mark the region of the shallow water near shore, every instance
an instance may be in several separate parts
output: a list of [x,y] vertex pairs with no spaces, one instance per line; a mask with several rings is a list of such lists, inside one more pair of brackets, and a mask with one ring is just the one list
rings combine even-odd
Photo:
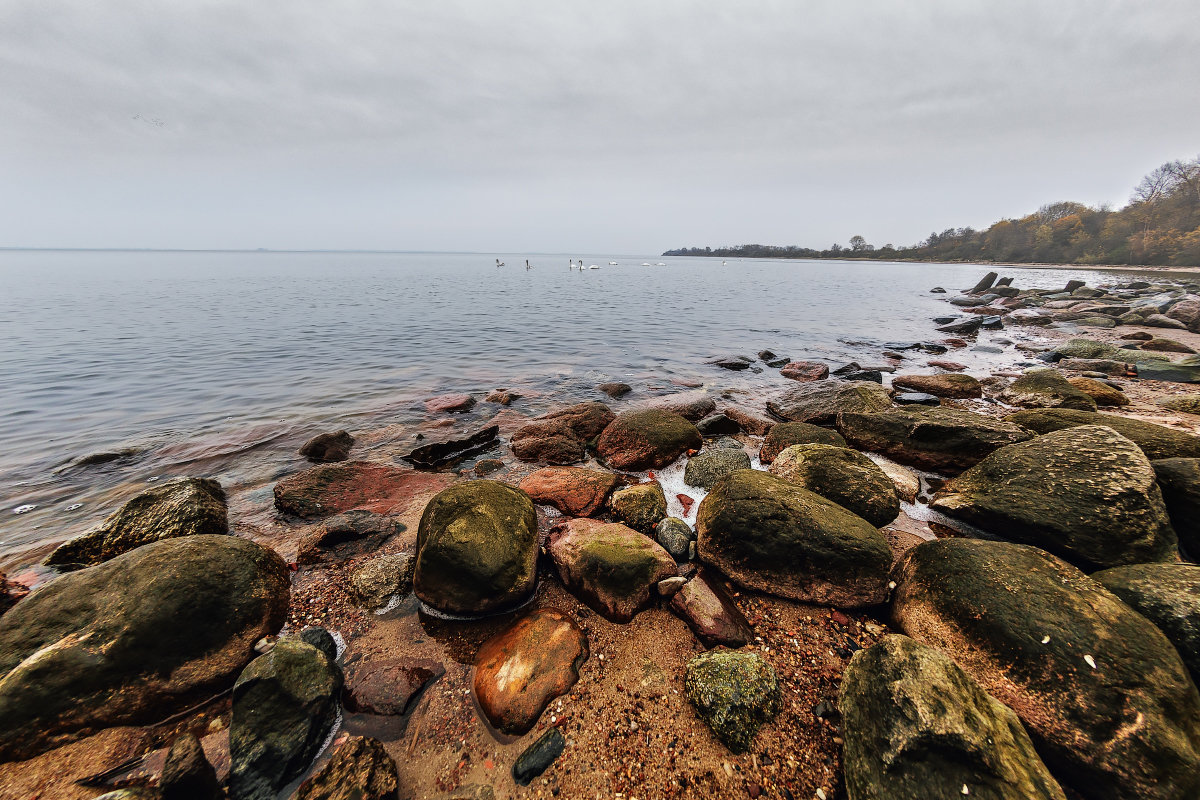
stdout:
[[[527,256],[522,254],[8,251],[0,253],[0,337],[0,568],[22,566],[47,546],[89,528],[135,491],[164,476],[209,473],[230,484],[260,484],[296,468],[295,448],[314,433],[342,427],[386,441],[388,425],[411,437],[409,427],[431,423],[422,401],[441,392],[470,392],[478,398],[502,386],[522,394],[512,411],[532,415],[563,403],[605,398],[593,389],[601,381],[623,381],[635,385],[634,399],[681,389],[673,382],[767,394],[788,384],[775,370],[732,373],[704,363],[713,356],[769,350],[795,358],[876,364],[889,343],[937,340],[929,318],[951,312],[930,287],[967,288],[991,268],[984,265],[748,260],[597,255],[581,257],[600,269],[570,270],[572,254]],[[1023,287],[1055,287],[1075,277],[1094,285],[1110,278],[1098,271],[1003,268]],[[71,466],[70,462],[93,453],[129,453],[103,465]],[[481,402],[469,419],[482,422],[503,409]],[[955,360],[996,356],[958,351]]]

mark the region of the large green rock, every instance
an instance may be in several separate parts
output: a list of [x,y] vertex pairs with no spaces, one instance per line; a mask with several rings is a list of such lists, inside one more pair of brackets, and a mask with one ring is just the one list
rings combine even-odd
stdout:
[[994,418],[946,407],[918,408],[912,407],[868,414],[844,413],[837,417],[838,429],[849,443],[859,449],[881,453],[898,462],[922,469],[953,474],[972,466],[998,448],[1032,438],[1032,434],[1019,425]]
[[165,539],[198,534],[223,534],[229,532],[225,492],[216,480],[201,478],[177,478],[163,483],[136,496],[109,517],[99,527],[56,548],[44,562],[49,565],[71,569],[97,564],[148,543]]
[[505,484],[489,480],[479,480],[449,487],[438,494],[429,502],[419,523],[417,560],[414,573],[414,592],[421,600],[440,611],[463,615],[483,614],[519,605],[531,594],[536,584],[537,526],[536,512],[532,501],[526,494]]
[[147,724],[166,717],[227,686],[254,655],[254,643],[281,628],[290,598],[287,564],[272,551],[246,540],[226,535],[194,535],[148,544],[96,566],[69,573],[36,590],[0,618],[0,760],[29,757],[66,741],[112,726]]
[[316,756],[337,719],[339,697],[343,682],[341,670],[323,651],[298,639],[285,638],[278,641],[271,651],[257,658],[242,672],[234,686],[230,727],[231,770],[229,783],[231,800],[274,800],[280,789],[303,773]]
[[1134,443],[1104,426],[1083,426],[1049,433],[1036,439],[1002,448],[945,485],[932,500],[931,508],[963,520],[1003,538],[1041,547],[1087,570],[1148,561],[1171,561],[1177,557],[1177,543],[1150,462]]
[[822,444],[792,445],[780,453],[770,467],[770,473],[811,491],[851,511],[878,528],[895,520],[901,510],[894,481],[877,465],[863,454],[848,448]]
[[749,749],[760,726],[772,720],[782,707],[780,687],[774,669],[757,653],[730,651],[713,651],[693,658],[687,665],[685,679],[685,694],[703,720],[719,740],[735,753],[742,753]]
[[888,635],[866,650],[857,651],[848,666],[840,688],[839,707],[842,715],[843,761],[848,796],[853,800],[955,800],[965,796],[1017,800],[1065,800],[1064,794],[1043,763],[1015,713],[989,695],[943,652],[901,635]]
[[849,381],[837,380],[805,383],[792,387],[767,403],[768,410],[780,419],[790,422],[802,422],[816,425],[832,423],[839,413],[856,412],[867,413],[884,410],[892,406],[890,395],[882,385],[871,381]]
[[664,491],[658,481],[651,481],[634,485],[615,491],[609,499],[610,508],[618,519],[636,530],[649,534],[661,520],[667,517],[668,506]]
[[1016,712],[1057,780],[1090,800],[1185,799],[1200,794],[1200,696],[1174,646],[1153,624],[1076,568],[1035,547],[999,542],[963,539],[946,539],[923,543],[908,551],[894,570],[893,620],[906,634],[944,651],[990,694]]
[[1092,574],[1093,578],[1119,597],[1128,605],[1154,623],[1172,642],[1190,671],[1194,681],[1200,684],[1200,566],[1174,563],[1170,564],[1140,564],[1109,569]]
[[694,424],[678,414],[662,409],[645,409],[622,412],[605,428],[597,443],[597,450],[608,466],[615,469],[638,471],[662,467],[671,463],[688,450],[701,448],[704,440]]
[[802,422],[791,422],[772,425],[765,437],[759,453],[759,459],[762,464],[769,465],[780,452],[788,447],[798,444],[828,444],[838,446],[845,446],[846,442],[840,434],[833,430]]
[[1200,560],[1200,458],[1168,458],[1156,460],[1152,463],[1168,514],[1179,539],[1180,546],[1193,561]]
[[894,389],[921,392],[944,398],[977,398],[982,396],[982,386],[977,379],[969,375],[958,373],[940,373],[931,375],[900,375],[893,377],[891,384]]
[[743,449],[723,448],[713,448],[688,459],[684,475],[684,482],[689,486],[698,487],[708,490],[723,476],[737,470],[751,468],[751,459]]
[[1055,347],[1055,352],[1065,358],[1098,359],[1110,359],[1123,362],[1138,364],[1169,361],[1170,357],[1162,353],[1123,349],[1107,343],[1086,339],[1073,339]]
[[1111,428],[1138,445],[1149,459],[1188,457],[1200,457],[1200,438],[1165,426],[1117,415],[1068,409],[1039,409],[1016,412],[1007,416],[1006,420],[1041,434],[1083,425],[1103,425]]
[[702,501],[697,512],[697,551],[700,559],[714,566],[742,586],[800,601],[844,607],[858,607],[884,602],[887,592],[887,573],[891,563],[891,552],[883,535],[866,520],[813,492],[769,474],[754,470],[742,470],[722,478]]
[[1066,408],[1095,411],[1097,407],[1096,401],[1089,395],[1072,385],[1056,369],[1041,368],[1028,371],[1000,392],[1000,400],[1013,405],[1032,408]]

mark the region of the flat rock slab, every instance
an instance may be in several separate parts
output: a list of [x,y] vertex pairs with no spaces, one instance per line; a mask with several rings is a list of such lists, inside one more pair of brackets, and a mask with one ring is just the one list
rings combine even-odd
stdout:
[[385,659],[381,660],[358,661],[348,665],[345,670],[345,685],[343,691],[343,702],[349,711],[381,715],[403,715],[410,710],[415,700],[425,687],[442,676],[445,670],[441,663],[427,659]]
[[355,509],[329,518],[319,525],[315,531],[302,539],[298,547],[297,564],[314,564],[331,559],[343,559],[373,551],[393,536],[405,531],[407,527],[394,518],[359,509]]
[[941,407],[896,409],[872,413],[841,413],[837,420],[838,430],[849,443],[859,449],[881,453],[896,461],[922,469],[950,473],[957,473],[977,463],[999,447],[1031,439],[1033,435],[1018,424],[951,408]]
[[807,361],[794,361],[785,365],[780,372],[783,377],[802,382],[821,380],[828,377],[829,369],[827,365],[819,362]]
[[512,626],[489,640],[480,649],[475,660],[474,691],[481,708],[492,726],[510,735],[521,735],[529,731],[553,699],[566,693],[578,679],[578,669],[589,656],[588,640],[573,619],[556,609],[540,609],[516,621]]
[[1040,368],[1028,371],[1000,392],[999,398],[1008,404],[1030,408],[1064,408],[1095,411],[1097,403],[1094,399],[1071,384],[1056,369]]
[[360,461],[318,466],[284,478],[274,486],[274,503],[279,512],[305,518],[323,518],[355,509],[362,509],[381,514],[398,514],[403,512],[413,500],[446,487],[455,481],[454,476],[418,472],[382,464]]
[[454,437],[448,439],[419,446],[406,455],[402,455],[401,459],[419,468],[428,469],[435,469],[487,451],[498,443],[499,425],[492,425],[464,436]]
[[618,475],[606,471],[572,467],[546,467],[533,472],[520,482],[519,488],[528,494],[535,503],[551,505],[568,516],[585,517],[590,516],[603,506],[609,495],[621,481]]

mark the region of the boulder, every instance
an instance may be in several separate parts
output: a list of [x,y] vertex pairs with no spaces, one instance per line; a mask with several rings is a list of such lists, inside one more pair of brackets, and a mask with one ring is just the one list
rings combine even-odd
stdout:
[[1159,362],[1139,364],[1137,375],[1143,379],[1148,380],[1193,384],[1200,384],[1200,363],[1194,362],[1195,356],[1188,356],[1179,362],[1173,363]]
[[876,527],[881,527],[895,520],[900,511],[899,499],[892,479],[870,459],[855,450],[824,444],[792,445],[780,453],[770,467],[770,473],[815,493],[853,512]]
[[1156,460],[1152,462],[1158,484],[1161,490],[1165,506],[1181,546],[1194,561],[1200,559],[1200,458],[1169,458]]
[[323,518],[358,508],[383,513],[392,512],[396,506],[406,504],[416,492],[449,482],[447,477],[371,462],[349,461],[333,464],[319,465],[280,480],[274,488],[274,504],[281,513],[306,519]]
[[1152,338],[1142,342],[1140,346],[1142,350],[1146,350],[1160,352],[1169,352],[1189,354],[1193,354],[1197,352],[1195,349],[1174,340],[1165,338]]
[[996,272],[989,271],[970,291],[970,293],[975,294],[984,292],[991,288],[996,281],[998,276]]
[[848,795],[856,800],[920,800],[971,796],[1011,800],[1065,800],[1065,796],[1038,755],[1016,714],[992,697],[944,653],[905,636],[889,634],[870,647],[854,654],[842,680],[838,704],[842,716],[843,760]]
[[833,502],[792,483],[760,471],[746,469],[723,477],[701,503],[697,513],[697,551],[700,559],[712,565],[742,586],[804,602],[850,607],[873,605],[886,599],[887,571],[891,564],[891,552],[883,535],[870,523]]
[[1157,353],[1123,349],[1111,344],[1087,339],[1073,339],[1064,343],[1058,344],[1053,351],[1064,358],[1096,360],[1097,359],[1107,359],[1138,364],[1159,361],[1169,361],[1169,356]]
[[441,663],[428,659],[395,658],[365,659],[361,658],[346,666],[343,701],[347,709],[354,712],[386,716],[398,716],[410,712],[424,688],[444,675],[445,669]]
[[785,448],[799,444],[825,444],[843,447],[847,444],[842,436],[835,431],[815,425],[801,422],[778,423],[769,430],[759,451],[759,459],[762,464],[769,465]]
[[1104,426],[1080,426],[1043,435],[1030,441],[1003,447],[947,484],[935,496],[930,506],[939,512],[961,519],[1000,537],[1043,548],[1083,568],[1094,569],[1135,563],[1170,561],[1177,557],[1177,541],[1166,511],[1151,463],[1133,442]]
[[521,480],[519,486],[535,503],[551,505],[568,516],[590,516],[603,506],[609,495],[618,484],[620,480],[616,474],[607,471],[572,467],[547,467],[538,470]]
[[1200,394],[1181,394],[1160,398],[1155,402],[1163,408],[1181,413],[1196,415],[1200,416]]
[[708,450],[690,458],[685,468],[684,481],[688,486],[699,487],[708,490],[722,477],[737,470],[751,468],[751,458],[741,449],[719,448]]
[[1152,622],[1163,632],[1175,647],[1191,674],[1194,682],[1200,683],[1200,566],[1173,563],[1169,564],[1139,564],[1113,568],[1094,573],[1091,577]]
[[893,619],[903,632],[946,653],[987,692],[1017,713],[1056,779],[1090,800],[1195,797],[1200,790],[1200,695],[1173,646],[1156,627],[1078,569],[1037,548],[1000,542],[963,539],[945,539],[918,544],[904,555],[894,571]]
[[632,387],[626,383],[616,382],[609,382],[596,385],[596,389],[611,398],[616,399],[622,397],[632,391]]
[[676,562],[666,551],[651,539],[621,524],[600,522],[580,517],[552,531],[548,548],[563,584],[593,609],[613,622],[627,622],[652,602],[656,585],[660,581],[677,574]]
[[972,335],[978,332],[984,321],[984,317],[975,317],[938,326],[936,330],[940,332],[956,334],[962,336]]
[[782,707],[780,687],[774,670],[758,653],[731,651],[715,651],[699,655],[688,662],[684,683],[686,696],[718,740],[735,753],[743,753],[749,749],[761,725],[771,721]]
[[588,640],[575,621],[561,611],[546,608],[534,611],[484,643],[476,655],[473,687],[477,701],[490,724],[507,735],[522,735],[531,730],[551,700],[569,691],[579,678],[578,669],[589,656]]
[[892,482],[897,495],[902,502],[914,503],[921,490],[921,479],[917,472],[909,468],[882,458],[873,459],[876,464],[888,477]]
[[978,380],[969,375],[954,373],[943,373],[932,375],[897,375],[892,380],[892,387],[899,389],[906,389],[946,398],[976,398],[982,396],[982,387]]
[[175,739],[166,755],[159,783],[162,800],[220,800],[223,796],[215,770],[207,759],[199,741],[193,733],[185,733]]
[[335,432],[319,434],[306,442],[299,450],[300,455],[315,463],[336,462],[346,460],[355,441],[354,437],[345,430],[340,430]]
[[511,438],[511,445],[514,455],[522,461],[566,465],[583,461],[586,455],[586,446],[612,422],[616,415],[604,404],[597,401],[578,404],[537,418],[514,432]]
[[485,402],[494,403],[505,406],[508,406],[523,396],[520,394],[506,389],[500,388],[492,391],[485,396]]
[[1143,325],[1150,327],[1155,327],[1179,330],[1187,330],[1188,326],[1184,323],[1171,317],[1161,314],[1150,314],[1144,318]]
[[716,412],[716,402],[705,392],[701,390],[680,393],[653,398],[638,405],[639,410],[655,409],[676,414],[689,421],[696,422]]
[[870,413],[884,410],[892,406],[888,391],[880,385],[871,381],[845,381],[839,380],[808,383],[792,387],[767,404],[768,411],[785,421],[818,424],[831,424],[839,413]]
[[1097,405],[1095,400],[1069,383],[1057,370],[1042,368],[1028,371],[1000,392],[999,399],[1012,405],[1033,408],[1065,408],[1095,411]]
[[225,492],[216,480],[201,478],[176,478],[143,492],[126,503],[95,529],[59,546],[44,560],[47,565],[70,569],[98,564],[151,542],[184,536],[227,533],[229,528]]
[[1130,401],[1121,390],[1099,380],[1082,376],[1067,379],[1071,386],[1092,398],[1098,406],[1119,406],[1128,405]]
[[683,584],[670,600],[670,608],[685,621],[702,644],[709,649],[719,646],[740,648],[754,639],[753,628],[729,595],[720,585],[716,576],[702,569],[697,575]]
[[1192,296],[1179,301],[1170,307],[1166,312],[1166,316],[1185,325],[1188,330],[1200,334],[1200,298]]
[[998,448],[1032,438],[1032,434],[1019,425],[1012,422],[945,407],[929,408],[910,408],[873,413],[842,413],[837,420],[838,429],[847,442],[859,449],[881,453],[895,461],[922,469],[946,473],[956,473],[972,466]]
[[723,412],[727,417],[735,422],[747,433],[757,436],[764,436],[778,423],[761,414],[738,406],[729,405],[724,407]]
[[397,800],[399,780],[396,764],[379,740],[369,737],[351,736],[333,749],[330,759],[301,784],[293,800]]
[[565,751],[566,739],[557,727],[552,727],[521,753],[514,763],[511,772],[514,781],[517,785],[526,786],[543,773]]
[[742,429],[739,423],[722,412],[717,412],[707,416],[695,423],[698,431],[705,437],[729,436],[739,433]]
[[298,547],[297,564],[314,564],[331,559],[344,559],[373,551],[393,536],[405,531],[407,527],[395,518],[360,509],[348,511],[329,518],[319,525],[315,531],[302,539]]
[[688,561],[694,537],[691,529],[685,521],[677,518],[668,517],[661,520],[655,527],[655,540],[678,562]]
[[357,602],[368,608],[372,609],[384,606],[394,595],[406,595],[412,591],[416,557],[410,553],[399,553],[375,557],[356,567],[350,574],[350,592]]
[[252,658],[256,641],[277,632],[284,622],[290,595],[287,565],[271,550],[234,536],[201,534],[153,542],[91,568],[65,574],[33,592],[0,618],[0,760],[26,758],[73,739],[111,726],[152,723],[183,709],[225,687]]
[[338,717],[338,700],[342,687],[341,670],[320,650],[297,639],[283,638],[272,649],[249,664],[234,685],[229,733],[231,764],[229,783],[230,796],[236,800],[274,800],[281,789],[304,772],[316,757]]
[[805,361],[793,361],[783,366],[780,373],[783,377],[802,382],[820,380],[826,378],[829,374],[829,367],[821,362]]
[[601,433],[597,446],[598,454],[614,469],[637,471],[658,468],[668,465],[689,449],[699,449],[703,442],[702,436],[693,424],[678,414],[658,408],[623,412]]
[[614,492],[609,502],[613,513],[619,520],[638,531],[649,534],[668,513],[667,501],[661,485],[655,480],[645,483],[633,485]]
[[421,600],[442,612],[461,615],[484,614],[520,605],[532,592],[536,584],[537,520],[534,504],[526,494],[505,484],[485,479],[451,486],[438,494],[427,505],[419,523],[413,590]]
[[1016,412],[1007,416],[1006,421],[1022,426],[1039,434],[1085,425],[1101,425],[1111,428],[1138,445],[1149,459],[1156,459],[1186,457],[1191,458],[1200,457],[1200,438],[1174,429],[1148,422],[1116,415],[1067,409],[1038,409]]

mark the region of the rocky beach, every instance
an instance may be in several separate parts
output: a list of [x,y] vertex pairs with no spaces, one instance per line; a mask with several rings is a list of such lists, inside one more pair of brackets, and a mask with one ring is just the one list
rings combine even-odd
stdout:
[[[415,420],[305,431],[282,470],[220,468],[240,478],[220,482],[198,457],[171,477],[108,494],[111,514],[6,560],[0,595],[0,798],[463,799],[514,798],[1054,798],[1120,800],[1200,797],[1200,286],[1190,274],[1128,276],[1035,289],[991,271],[973,286],[928,287],[945,304],[922,339],[866,342],[853,363],[778,349],[715,354],[683,376],[599,381],[570,403],[514,385],[427,395]],[[72,475],[100,474],[131,456],[115,450],[75,459]]]

